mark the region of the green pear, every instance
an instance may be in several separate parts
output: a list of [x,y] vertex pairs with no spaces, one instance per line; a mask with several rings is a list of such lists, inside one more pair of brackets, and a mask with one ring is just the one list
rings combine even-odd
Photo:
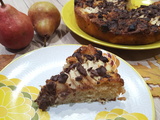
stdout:
[[39,35],[43,37],[44,39],[44,46],[46,46],[46,39],[48,39],[55,31],[58,27],[60,23],[61,18],[60,13],[56,7],[52,3],[44,1],[40,1],[42,2],[37,2],[32,5],[29,9],[28,11],[28,15],[30,18],[33,24],[34,28],[34,29],[37,33]]
[[5,47],[9,49],[18,50],[24,48],[29,45],[32,40],[34,35],[34,31],[32,23],[29,17],[25,14],[19,11],[15,8],[12,6],[8,4],[3,4],[5,3],[1,0],[0,1],[1,4],[0,9],[0,43],[5,46]]

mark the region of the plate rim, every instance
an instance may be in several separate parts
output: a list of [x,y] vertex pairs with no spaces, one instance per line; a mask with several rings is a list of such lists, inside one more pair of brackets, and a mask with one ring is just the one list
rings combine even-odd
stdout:
[[[160,48],[160,41],[158,41],[154,43],[143,45],[125,45],[115,44],[104,41],[101,40],[93,37],[89,35],[83,31],[78,27],[77,28],[69,25],[68,21],[72,21],[73,23],[73,20],[68,20],[67,22],[66,16],[69,15],[70,12],[73,16],[74,12],[73,9],[69,9],[68,11],[68,8],[73,8],[73,4],[74,0],[69,0],[63,7],[61,13],[62,19],[66,26],[73,32],[79,36],[91,42],[104,46],[114,48],[129,50],[145,50],[156,49]],[[81,31],[81,32],[80,34],[77,30]],[[75,18],[74,21],[75,22],[76,22]],[[82,32],[83,34],[83,35],[81,34]],[[71,18],[73,17],[68,17]],[[88,38],[89,37],[91,38]]]
[[[155,120],[156,116],[156,113],[154,101],[149,88],[142,77],[138,72],[139,71],[134,70],[136,69],[132,67],[134,66],[132,66],[126,61],[117,55],[109,51],[99,48],[100,49],[104,51],[108,52],[114,55],[120,60],[124,62],[128,66],[136,73],[141,80],[144,85],[144,86],[147,90],[147,92],[148,92],[152,107],[152,120]],[[35,52],[36,51],[43,50],[41,49],[46,49],[57,46],[82,46],[82,44],[62,44],[58,45],[54,45],[43,48],[36,49],[26,53],[16,58],[12,61],[0,71],[0,74],[4,75],[2,74],[5,69],[10,65],[14,63],[16,61],[28,55],[29,54],[31,54]]]

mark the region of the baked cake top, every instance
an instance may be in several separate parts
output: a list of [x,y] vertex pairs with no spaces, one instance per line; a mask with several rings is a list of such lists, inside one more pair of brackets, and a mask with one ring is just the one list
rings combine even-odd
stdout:
[[[117,72],[115,68],[114,66],[113,68],[113,64],[116,64],[108,60],[108,58],[104,55],[103,54],[101,50],[96,49],[91,45],[87,45],[89,46],[81,46],[79,49],[74,52],[72,56],[70,56],[66,59],[66,63],[63,68],[63,71],[58,75],[52,76],[50,80],[57,81],[60,83],[67,83],[72,89],[76,89],[78,88],[83,89],[84,86],[79,82],[81,81],[87,77],[87,78],[91,78],[93,79],[89,81],[94,85],[100,84],[100,81],[105,79],[110,80],[112,73],[116,73]],[[72,84],[70,84],[74,82],[72,81],[77,81],[76,85]],[[124,84],[122,79],[119,80]],[[91,85],[88,86],[92,87]]]
[[83,12],[87,14],[91,21],[97,24],[98,25],[100,25],[101,31],[106,32],[110,31],[111,32],[117,34],[132,34],[141,32],[143,34],[149,34],[156,33],[159,31],[160,21],[160,3],[158,2],[154,4],[152,4],[148,6],[142,5],[138,8],[137,9],[127,10],[127,0],[75,0],[75,7],[77,7]]

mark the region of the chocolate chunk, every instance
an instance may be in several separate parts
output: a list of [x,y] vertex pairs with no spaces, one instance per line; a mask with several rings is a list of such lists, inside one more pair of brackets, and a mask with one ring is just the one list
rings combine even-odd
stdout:
[[97,72],[99,76],[105,76],[106,74],[106,68],[104,66],[100,66],[100,67],[96,69]]
[[148,22],[152,19],[149,18],[145,18],[143,19]]
[[99,80],[98,82],[97,80],[97,84],[100,84]]
[[76,67],[77,65],[77,63],[72,64],[70,65],[70,69],[72,69]]
[[102,14],[98,14],[98,18],[103,18],[103,15]]
[[80,64],[78,64],[77,69],[80,74],[84,76],[87,76],[87,73],[84,67]]
[[42,97],[43,98],[37,99],[36,99],[35,103],[36,101],[39,106],[39,109],[43,109],[41,110],[44,111],[48,108],[49,105],[50,107],[50,101],[46,98],[48,98],[48,96],[44,94]]
[[53,81],[57,81],[59,76],[60,75],[54,75],[56,76],[52,76],[50,79]]
[[102,51],[101,50],[97,50],[97,52],[101,57],[102,55]]
[[47,81],[46,88],[48,93],[54,95],[56,94],[56,85],[53,81],[49,81],[48,83]]
[[91,61],[94,60],[94,56],[85,54],[84,56],[89,60]]
[[99,76],[98,72],[96,71],[98,70],[91,70],[90,73],[91,73],[91,77]]
[[156,15],[152,12],[148,13],[147,17],[150,18],[154,18],[155,16]]
[[72,56],[76,57],[79,62],[82,63],[83,63],[83,58],[82,60],[81,53],[79,52],[75,52]]
[[140,8],[144,8],[148,6],[145,5],[141,5]]
[[128,28],[128,31],[131,32],[136,30],[136,25],[135,24],[131,24]]
[[94,0],[86,0],[86,2],[94,2]]
[[80,81],[84,78],[82,76],[78,76],[74,79],[77,81]]
[[109,61],[106,57],[102,56],[101,55],[100,60],[103,61],[105,63]]
[[58,78],[58,82],[61,83],[65,83],[68,78],[68,75],[62,72],[61,74],[60,72],[60,76]]
[[92,67],[90,67],[90,69],[89,67],[87,71],[91,71],[92,69]]
[[94,0],[86,0],[86,5],[90,7],[92,7],[93,3]]
[[74,0],[74,5],[78,6],[83,7],[84,3],[82,2],[78,2],[81,0]]
[[105,2],[104,0],[102,6],[103,4],[103,8],[106,8],[107,6],[106,0]]
[[106,78],[110,78],[111,76],[107,74],[102,77]]
[[74,63],[72,64],[67,68],[64,69],[64,72],[69,73],[71,69],[74,69],[77,65],[77,63]]
[[71,69],[68,67],[69,68],[65,68],[64,71],[64,72],[69,73]]
[[74,0],[74,5],[76,5],[79,1],[80,0]]
[[94,55],[96,58],[96,60],[99,60],[102,55],[102,51],[98,50],[95,52],[98,52]]
[[88,15],[90,19],[95,18],[95,16],[92,12],[91,14],[88,14]]
[[[106,2],[106,5],[109,6],[113,6],[113,2]],[[104,0],[104,1],[105,1],[106,0]]]
[[101,27],[100,27],[102,32],[108,32],[110,30],[108,24],[102,24]]

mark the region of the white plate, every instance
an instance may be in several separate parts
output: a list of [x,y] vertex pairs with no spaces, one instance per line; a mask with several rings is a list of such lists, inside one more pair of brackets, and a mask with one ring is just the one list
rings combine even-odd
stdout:
[[[120,61],[120,66],[118,67],[118,71],[121,76],[124,80],[126,92],[124,95],[127,99],[124,101],[115,101],[109,102],[104,105],[101,104],[97,102],[91,103],[80,103],[72,105],[60,105],[57,107],[51,107],[49,111],[48,111],[51,117],[51,119],[56,120],[94,120],[96,114],[101,111],[107,110],[111,110],[115,108],[120,108],[132,113],[134,112],[141,113],[147,116],[149,120],[154,120],[155,118],[155,112],[153,100],[148,88],[144,81],[141,77],[129,64],[119,57],[117,55],[117,57]],[[33,86],[39,89],[40,89],[40,85],[44,85],[46,79],[51,77],[51,76],[59,73],[62,69],[62,67],[65,62],[66,57],[70,56],[76,49],[80,47],[79,45],[57,45],[59,46],[54,46],[43,48],[30,52],[15,60],[1,71],[1,73],[9,78],[18,78],[22,80],[21,83],[22,86]],[[107,52],[105,51],[103,50],[103,52]]]

